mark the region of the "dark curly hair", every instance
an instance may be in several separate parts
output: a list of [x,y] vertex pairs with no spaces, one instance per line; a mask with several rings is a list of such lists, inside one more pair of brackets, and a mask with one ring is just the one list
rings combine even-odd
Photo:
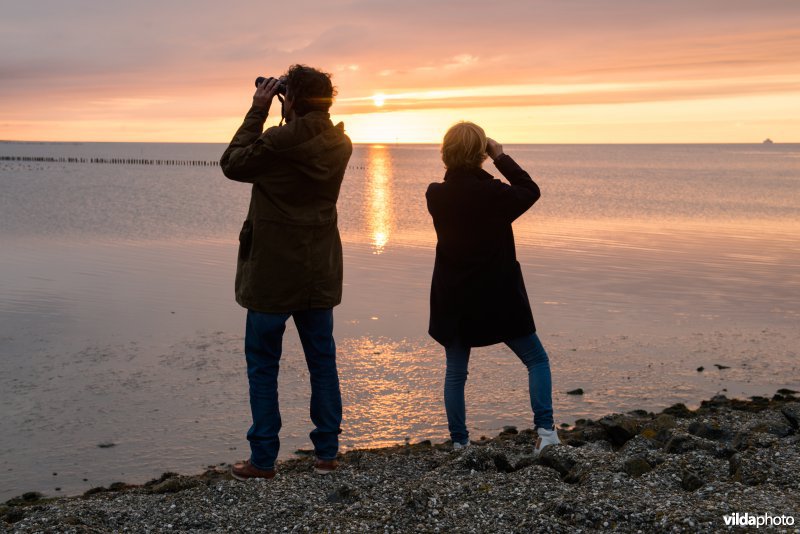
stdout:
[[337,93],[331,82],[331,74],[300,64],[295,64],[290,67],[286,74],[287,95],[294,101],[293,108],[298,117],[312,111],[322,111],[327,112],[331,106]]

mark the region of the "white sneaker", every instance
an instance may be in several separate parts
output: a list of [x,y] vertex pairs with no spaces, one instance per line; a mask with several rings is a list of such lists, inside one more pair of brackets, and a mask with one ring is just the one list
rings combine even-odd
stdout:
[[538,428],[537,431],[538,436],[534,446],[534,456],[538,456],[545,447],[552,445],[562,444],[554,427],[552,430],[547,430],[543,428]]
[[465,443],[453,442],[453,450],[457,450],[456,451],[465,449],[471,445],[469,441]]

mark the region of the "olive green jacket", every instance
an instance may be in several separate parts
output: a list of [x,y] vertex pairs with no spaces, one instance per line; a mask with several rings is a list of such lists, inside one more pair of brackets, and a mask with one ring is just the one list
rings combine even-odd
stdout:
[[241,306],[254,311],[278,313],[333,307],[341,302],[343,272],[341,239],[338,231],[336,204],[344,174],[352,151],[352,145],[341,122],[334,127],[327,112],[313,111],[282,126],[272,127],[261,133],[268,112],[252,106],[220,161],[223,174],[230,179],[253,184],[248,214],[241,231],[235,287],[236,300]]

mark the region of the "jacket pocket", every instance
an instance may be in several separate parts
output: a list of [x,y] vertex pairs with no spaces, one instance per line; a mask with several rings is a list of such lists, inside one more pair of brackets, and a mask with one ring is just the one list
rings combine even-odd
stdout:
[[253,222],[247,219],[244,223],[239,235],[239,260],[245,261],[249,259],[252,247],[253,235]]

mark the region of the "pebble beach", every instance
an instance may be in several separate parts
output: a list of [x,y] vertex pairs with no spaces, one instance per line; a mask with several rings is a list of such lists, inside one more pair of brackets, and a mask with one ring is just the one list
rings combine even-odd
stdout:
[[450,443],[423,442],[386,448],[353,450],[341,455],[339,469],[327,477],[313,474],[313,458],[300,457],[279,463],[275,479],[240,482],[230,477],[228,464],[211,466],[202,474],[189,476],[167,473],[139,487],[122,483],[95,488],[80,496],[51,499],[32,492],[10,500],[0,507],[0,532],[187,532],[572,532],[715,532],[756,528],[756,521],[768,521],[768,532],[799,532],[800,509],[800,399],[793,390],[781,389],[770,398],[729,399],[721,394],[703,402],[695,411],[677,403],[657,413],[641,410],[611,414],[595,420],[583,419],[558,430],[563,444],[546,448],[537,459],[532,454],[534,431],[509,427],[493,438],[481,437],[463,451],[454,451]]

